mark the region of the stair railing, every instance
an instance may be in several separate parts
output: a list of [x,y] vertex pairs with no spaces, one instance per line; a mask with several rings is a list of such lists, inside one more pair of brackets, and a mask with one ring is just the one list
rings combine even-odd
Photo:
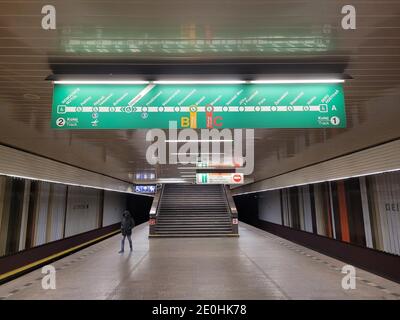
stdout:
[[238,212],[235,204],[230,190],[228,185],[223,185],[223,189],[225,194],[225,199],[226,199],[230,214],[231,218],[232,230],[233,234],[239,234],[238,223]]
[[153,200],[149,215],[149,234],[151,235],[155,234],[155,228],[157,223],[157,219],[159,211],[159,207],[164,189],[164,185],[162,185],[157,191],[153,199]]

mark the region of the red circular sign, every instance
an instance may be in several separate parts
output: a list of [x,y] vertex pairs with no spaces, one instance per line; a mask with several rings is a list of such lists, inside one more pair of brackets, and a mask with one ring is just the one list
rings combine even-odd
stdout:
[[236,182],[240,182],[242,179],[241,175],[237,174],[233,175],[233,181]]

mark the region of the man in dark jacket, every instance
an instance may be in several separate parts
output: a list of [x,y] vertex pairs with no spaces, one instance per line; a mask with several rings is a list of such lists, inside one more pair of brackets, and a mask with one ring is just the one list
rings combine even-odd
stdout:
[[121,249],[118,253],[123,253],[124,252],[124,248],[125,238],[127,237],[129,242],[130,250],[131,252],[132,250],[132,242],[131,238],[132,230],[135,225],[134,219],[133,218],[128,210],[125,210],[123,214],[122,220],[121,223],[121,232],[123,237],[121,243]]

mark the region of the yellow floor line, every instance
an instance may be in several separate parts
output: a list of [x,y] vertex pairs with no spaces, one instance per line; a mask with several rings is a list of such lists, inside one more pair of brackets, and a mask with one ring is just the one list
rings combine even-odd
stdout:
[[52,255],[47,257],[31,263],[22,267],[16,269],[0,275],[0,280],[2,280],[9,277],[14,275],[31,268],[44,263],[45,262],[64,255],[70,252],[97,241],[118,233],[121,231],[117,230],[112,232],[84,243],[73,247],[61,252]]

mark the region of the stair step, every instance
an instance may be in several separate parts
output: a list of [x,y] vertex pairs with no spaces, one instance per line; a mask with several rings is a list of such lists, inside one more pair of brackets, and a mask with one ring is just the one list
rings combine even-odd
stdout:
[[206,222],[223,223],[227,223],[231,221],[230,219],[221,219],[217,220],[213,219],[159,219],[158,218],[157,223],[169,223],[173,222],[180,223],[186,222],[191,223],[201,223]]
[[202,224],[194,223],[179,223],[166,224],[162,223],[160,224],[156,224],[156,227],[160,226],[161,227],[177,227],[175,226],[181,227],[179,226],[186,227],[193,227],[200,226],[198,227],[206,226],[211,228],[214,227],[230,227],[233,225],[229,223],[200,223]]
[[177,217],[179,218],[173,217],[160,217],[157,219],[157,223],[162,222],[174,222],[172,221],[181,222],[185,222],[183,221],[192,222],[230,222],[231,220],[230,218],[226,217],[214,218],[216,217],[206,217],[202,218],[196,217]]
[[217,228],[213,229],[207,228],[167,228],[169,229],[163,228],[161,228],[156,229],[157,233],[169,232],[169,233],[173,232],[174,233],[176,232],[181,233],[185,233],[189,232],[194,233],[202,233],[207,232],[205,233],[216,232],[232,232],[232,228]]
[[223,188],[219,185],[173,185],[169,184],[164,186],[163,194],[160,200],[157,219],[157,223],[154,228],[155,232],[151,237],[214,237],[237,236],[233,234],[231,221],[231,217]]
[[217,233],[221,234],[226,233],[231,233],[231,230],[226,230],[228,231],[222,230],[181,230],[174,230],[170,231],[166,230],[164,231],[158,231],[157,234],[172,234],[170,233],[179,234],[189,234],[187,233],[194,234],[205,234],[203,233],[210,234]]
[[227,229],[225,228],[232,229],[232,225],[157,225],[155,228],[156,230],[161,229],[189,229],[187,228],[191,229],[198,228],[202,229],[206,228],[211,229],[222,228]]
[[224,214],[210,215],[205,214],[199,215],[192,214],[192,215],[185,214],[181,215],[177,214],[165,214],[163,215],[159,215],[159,217],[160,219],[165,218],[170,218],[168,219],[175,218],[186,218],[191,219],[189,218],[207,219],[207,218],[214,219],[226,219],[230,217]]
[[180,235],[172,234],[156,234],[154,235],[149,235],[150,238],[210,238],[229,237],[239,237],[239,235],[237,234],[178,234]]

